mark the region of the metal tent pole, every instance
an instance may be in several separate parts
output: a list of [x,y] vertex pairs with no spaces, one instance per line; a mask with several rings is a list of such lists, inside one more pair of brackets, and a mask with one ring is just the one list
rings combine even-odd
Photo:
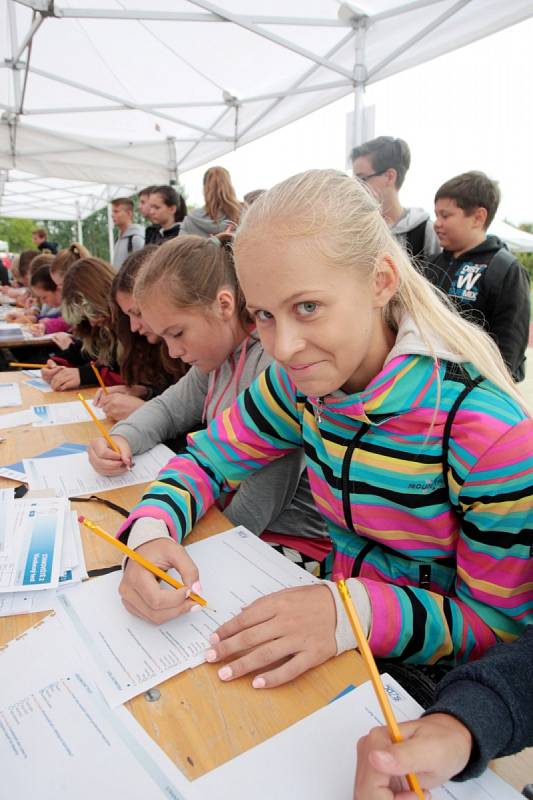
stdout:
[[111,203],[108,201],[106,208],[107,208],[107,223],[108,233],[109,255],[109,263],[112,263],[113,257],[114,245],[113,228],[113,224],[111,210]]

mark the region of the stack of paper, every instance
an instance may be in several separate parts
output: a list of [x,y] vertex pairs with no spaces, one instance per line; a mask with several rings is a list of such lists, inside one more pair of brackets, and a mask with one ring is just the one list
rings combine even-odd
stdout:
[[77,516],[70,508],[70,504],[66,498],[55,498],[15,499],[3,493],[0,499],[0,616],[29,613],[53,609],[59,589],[78,584],[88,577],[86,569]]

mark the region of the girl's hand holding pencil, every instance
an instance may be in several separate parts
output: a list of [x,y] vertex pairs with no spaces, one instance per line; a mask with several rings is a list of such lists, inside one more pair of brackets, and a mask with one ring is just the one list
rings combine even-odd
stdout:
[[99,437],[91,441],[88,450],[88,455],[90,464],[98,473],[108,476],[114,476],[122,473],[133,465],[133,459],[130,445],[125,437],[112,435],[110,438],[118,450],[113,449],[104,437]]
[[[126,565],[119,590],[124,605],[128,611],[149,622],[156,624],[161,624],[201,606],[189,599],[187,588],[170,591],[163,589],[157,577],[139,564],[130,559]],[[201,594],[198,569],[183,547],[170,538],[162,538],[143,544],[134,551],[166,572],[173,567],[178,571],[184,584],[197,594]]]

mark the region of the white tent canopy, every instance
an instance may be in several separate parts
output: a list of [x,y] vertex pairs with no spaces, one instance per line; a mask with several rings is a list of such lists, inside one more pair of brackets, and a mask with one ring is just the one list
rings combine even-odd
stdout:
[[[37,0],[0,0],[0,182],[0,215],[18,215],[25,195],[16,186],[23,172],[33,188],[37,179],[56,178],[54,190],[65,189],[63,196],[33,191],[32,216],[79,219],[124,187],[137,188],[148,183],[174,181],[179,173],[203,164],[352,92],[356,108],[354,138],[361,137],[363,87],[474,41],[533,15],[532,0],[371,0],[364,0],[365,8],[331,0],[222,0],[224,7],[199,0],[82,0]],[[58,179],[75,182],[75,186],[57,186]]]
[[533,252],[533,234],[521,230],[501,220],[494,220],[488,232],[497,236],[504,241],[505,241],[511,251],[523,253]]

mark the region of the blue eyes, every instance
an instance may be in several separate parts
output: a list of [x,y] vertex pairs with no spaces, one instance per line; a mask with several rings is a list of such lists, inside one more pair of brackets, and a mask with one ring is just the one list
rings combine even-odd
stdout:
[[258,320],[263,322],[272,319],[272,315],[268,311],[262,310],[258,310],[255,314],[255,318]]
[[303,302],[296,305],[299,314],[303,316],[309,315],[313,313],[317,310],[317,304],[312,302]]
[[[297,304],[294,307],[296,314],[301,317],[308,317],[312,315],[317,311],[318,307],[317,303],[305,301]],[[254,313],[255,319],[261,322],[266,322],[273,319],[273,315],[269,312],[265,310],[259,310]]]

